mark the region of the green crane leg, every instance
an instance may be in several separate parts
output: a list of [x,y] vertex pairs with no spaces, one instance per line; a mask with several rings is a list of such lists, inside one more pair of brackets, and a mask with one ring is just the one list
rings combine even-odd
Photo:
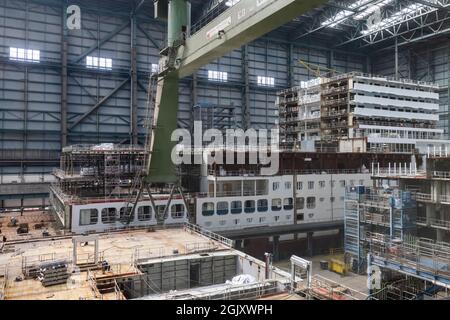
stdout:
[[153,130],[149,148],[152,152],[149,163],[148,175],[145,180],[150,183],[177,183],[177,178],[175,168],[171,158],[172,151],[177,142],[171,142],[171,136],[173,131],[177,129],[177,119],[179,96],[179,81],[177,72],[170,72],[165,77],[159,78],[157,92],[154,115]]

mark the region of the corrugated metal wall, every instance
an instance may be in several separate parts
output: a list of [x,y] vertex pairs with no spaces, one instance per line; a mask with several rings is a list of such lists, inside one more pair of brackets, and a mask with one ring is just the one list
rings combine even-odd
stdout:
[[[36,4],[32,1],[0,0],[0,149],[36,149],[59,150],[61,146],[61,88],[62,6]],[[131,41],[131,28],[127,18],[105,14],[100,10],[90,11],[82,9],[82,30],[69,30],[67,38],[68,44],[68,97],[67,116],[69,128],[67,144],[111,142],[120,142],[130,138],[130,83],[126,82],[117,92],[77,125],[71,128],[71,124],[128,78],[131,65],[130,45]],[[245,80],[244,64],[248,63],[250,126],[257,128],[273,127],[277,118],[274,104],[276,91],[315,76],[295,62],[300,59],[325,66],[334,67],[340,71],[362,70],[364,63],[362,56],[335,53],[332,57],[327,49],[311,49],[306,45],[294,45],[261,39],[248,45],[246,62],[242,58],[242,50],[237,50],[198,71],[196,97],[193,94],[191,79],[184,79],[180,88],[180,126],[188,127],[191,120],[191,109],[193,102],[224,105],[234,104],[237,108],[236,116],[239,126],[243,121],[242,107],[245,99],[243,91]],[[158,63],[158,47],[164,42],[165,28],[161,23],[138,19],[136,34],[138,78],[138,112],[140,125],[145,115],[147,79],[152,63]],[[9,61],[9,47],[14,47],[40,50],[41,63],[29,63]],[[88,70],[85,66],[85,53],[98,44],[100,48],[91,51],[89,55],[113,59],[113,71]],[[215,83],[207,80],[207,69],[226,71],[230,80],[226,83]],[[275,77],[275,88],[266,88],[257,86],[257,76]],[[145,130],[140,126],[140,134]]]
[[[435,82],[441,87],[440,92],[440,120],[439,124],[440,128],[444,130],[448,138],[449,130],[449,87],[450,81],[449,77],[450,63],[450,43],[447,41],[442,41],[426,47],[420,46],[414,46],[407,48],[399,47],[399,76],[403,78],[409,78],[422,81]],[[386,51],[375,55],[372,60],[373,73],[375,74],[391,76],[395,76],[395,52],[393,47],[392,50]]]

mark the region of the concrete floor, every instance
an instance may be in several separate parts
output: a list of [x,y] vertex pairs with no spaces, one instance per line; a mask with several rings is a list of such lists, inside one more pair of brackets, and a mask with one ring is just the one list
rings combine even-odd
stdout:
[[[63,299],[96,299],[87,279],[87,272],[73,273],[66,284],[57,285],[43,288],[42,283],[34,279],[24,279],[20,281],[15,281],[17,277],[22,277],[24,266],[37,265],[44,261],[53,261],[58,260],[71,261],[73,254],[73,245],[71,236],[66,238],[33,240],[26,242],[17,243],[11,242],[7,243],[4,251],[0,256],[0,273],[6,265],[7,273],[5,298],[18,300],[23,299]],[[168,257],[175,255],[189,253],[190,247],[209,248],[213,251],[227,248],[218,243],[194,233],[180,229],[164,229],[153,232],[141,231],[126,231],[99,235],[99,256],[110,263],[113,273],[119,275],[132,272],[134,259],[144,258]],[[90,241],[87,246],[78,246],[78,263],[84,263],[93,262],[94,253],[94,242]],[[106,299],[111,298],[105,295]]]
[[[312,275],[319,275],[342,285],[350,288],[357,291],[367,294],[367,277],[363,275],[358,275],[350,272],[349,271],[345,277],[337,273],[327,270],[322,270],[320,267],[320,261],[324,260],[328,261],[333,258],[335,259],[342,260],[342,256],[332,255],[320,255],[310,258],[304,258],[311,261],[312,261],[312,269],[313,271]],[[289,260],[285,260],[274,263],[274,266],[278,267],[283,270],[290,271],[291,264]]]

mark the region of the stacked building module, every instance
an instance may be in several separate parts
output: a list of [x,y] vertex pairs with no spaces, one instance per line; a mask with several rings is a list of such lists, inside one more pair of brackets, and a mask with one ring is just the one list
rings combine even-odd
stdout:
[[[401,280],[408,281],[408,292],[415,296],[432,295],[450,287],[450,154],[442,151],[435,155],[430,153],[424,170],[418,170],[414,164],[391,164],[386,169],[375,165],[372,170],[372,178],[374,182],[374,188],[369,190],[363,187],[348,188],[345,203],[345,249],[348,259],[354,262],[354,270],[363,271],[367,265],[380,267],[383,273],[383,280]],[[401,279],[401,275],[407,275]]]
[[[418,150],[424,152],[428,145],[448,145],[448,141],[442,141],[443,130],[437,128],[439,117],[439,87],[435,84],[403,79],[394,79],[386,77],[378,77],[355,72],[328,78],[319,78],[314,81],[319,86],[312,86],[305,91],[313,90],[314,97],[320,97],[320,110],[315,104],[310,113],[299,112],[300,108],[306,108],[309,104],[305,104],[300,97],[304,95],[305,89],[299,90],[295,88],[279,93],[280,125],[281,137],[286,137],[287,142],[298,137],[291,145],[299,144],[301,140],[315,139],[320,135],[320,140],[328,146],[333,145],[340,151],[346,150],[356,152],[410,152]],[[306,121],[314,121],[315,134],[307,135],[301,134],[293,135],[292,132],[300,133],[305,127]],[[318,122],[321,128],[316,131]],[[313,103],[318,103],[316,98]]]
[[66,147],[62,151],[60,168],[53,171],[57,181],[51,186],[50,199],[55,216],[61,225],[62,229],[76,233],[97,232],[128,227],[141,227],[162,224],[179,224],[187,221],[187,210],[183,200],[177,197],[170,203],[170,207],[166,210],[167,202],[164,195],[155,195],[153,204],[147,193],[143,195],[135,212],[131,215],[132,203],[135,198],[130,195],[137,193],[136,184],[139,180],[145,162],[146,154],[145,149],[139,146],[129,146],[108,144],[88,146],[83,145]]
[[[287,149],[294,149],[301,148],[301,141],[313,141],[320,138],[320,103],[321,99],[320,90],[321,77],[307,82],[302,82],[300,86],[281,91],[278,95],[276,103],[279,109],[280,143],[281,146]],[[303,149],[308,148],[304,144]]]

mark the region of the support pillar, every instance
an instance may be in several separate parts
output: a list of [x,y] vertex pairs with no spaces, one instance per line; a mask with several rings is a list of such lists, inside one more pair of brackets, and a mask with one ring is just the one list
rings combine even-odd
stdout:
[[130,39],[131,37],[131,58],[130,65],[131,63],[130,78],[131,82],[130,91],[130,142],[132,144],[138,144],[138,125],[137,127],[138,119],[138,105],[137,100],[138,92],[137,69],[137,62],[136,39],[136,18],[134,14],[132,14],[130,26],[131,32]]
[[273,251],[272,249],[273,257],[273,261],[279,261],[279,236],[273,236]]
[[307,235],[307,256],[312,257],[313,255],[313,238],[314,232],[308,232]]
[[242,90],[242,129],[246,130],[251,127],[250,104],[250,89],[249,76],[248,53],[248,46],[244,45],[241,50],[242,54],[242,68],[243,74],[244,86]]
[[395,57],[394,55],[395,63],[395,79],[398,80],[399,78],[399,60],[398,43],[398,39],[396,36],[395,41]]
[[67,14],[66,12],[67,8],[64,4],[62,18],[63,16],[62,26],[61,51],[61,104],[60,109],[61,117],[60,122],[61,136],[60,140],[61,144],[61,148],[67,146],[67,106],[68,74],[67,69],[68,49],[67,34],[68,32],[66,24],[66,18]]

